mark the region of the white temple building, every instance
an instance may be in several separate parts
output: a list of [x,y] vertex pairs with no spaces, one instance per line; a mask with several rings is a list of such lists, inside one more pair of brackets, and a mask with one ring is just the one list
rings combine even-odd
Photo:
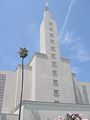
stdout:
[[[43,20],[40,27],[40,51],[39,53],[35,53],[30,62],[26,65],[24,65],[24,82],[23,99],[22,112],[22,116],[21,120],[54,120],[58,115],[62,115],[63,116],[67,113],[72,113],[74,112],[82,114],[90,120],[90,83],[88,82],[82,82],[77,80],[75,73],[72,73],[70,62],[68,59],[64,58],[61,57],[60,50],[59,50],[57,26],[56,21],[54,20],[50,11],[47,4],[46,4],[44,12]],[[18,111],[20,99],[22,72],[21,73],[22,69],[20,64],[15,71],[4,71],[0,70],[0,107],[1,115],[0,120],[18,120]]]

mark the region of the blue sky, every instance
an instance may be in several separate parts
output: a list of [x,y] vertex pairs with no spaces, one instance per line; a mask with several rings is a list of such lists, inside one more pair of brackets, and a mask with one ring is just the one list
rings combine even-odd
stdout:
[[[25,63],[28,63],[31,58],[35,52],[35,51],[39,51],[39,37],[40,39],[39,33],[39,28],[43,18],[43,13],[45,4],[45,0],[0,0],[0,69],[3,70],[15,70],[17,65],[17,64],[21,62],[19,57],[18,55],[18,51],[19,47],[27,47],[29,50],[29,55],[27,59],[26,58]],[[89,81],[90,83],[90,12],[90,0],[48,0],[49,6],[55,20],[56,20],[58,28],[59,38],[60,51],[62,56],[70,59],[72,68],[73,69],[71,70],[77,74],[77,78],[82,81]]]

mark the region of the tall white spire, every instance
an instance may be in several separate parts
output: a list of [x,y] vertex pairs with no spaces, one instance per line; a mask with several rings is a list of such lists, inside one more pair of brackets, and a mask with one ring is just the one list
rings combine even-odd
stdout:
[[48,6],[48,2],[46,0],[46,6]]
[[48,2],[46,0],[45,11],[48,11],[49,10],[48,6]]
[[48,2],[46,1],[44,13],[44,18],[49,17],[51,18],[51,13],[48,6]]
[[44,17],[42,23],[40,27],[40,52],[43,53],[48,54],[49,58],[51,55],[51,48],[52,50],[59,59],[60,54],[59,56],[59,52],[58,39],[58,37],[57,26],[55,20],[53,18],[48,6],[48,5],[47,1],[45,5]]

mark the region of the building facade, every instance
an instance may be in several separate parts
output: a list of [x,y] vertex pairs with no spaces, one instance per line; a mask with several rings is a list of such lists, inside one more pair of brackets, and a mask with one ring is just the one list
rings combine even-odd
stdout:
[[[30,62],[26,65],[24,65],[24,83],[23,100],[30,101],[34,101],[51,103],[55,105],[66,104],[70,105],[71,104],[75,105],[78,107],[77,105],[81,104],[82,105],[86,105],[90,106],[90,83],[88,82],[82,82],[77,80],[75,73],[72,73],[70,62],[67,58],[62,58],[60,52],[58,42],[58,38],[57,25],[55,20],[54,20],[50,11],[47,4],[46,4],[44,12],[43,20],[40,27],[40,53],[35,53]],[[21,69],[22,71],[21,65],[18,65],[16,71],[4,71],[0,70],[0,111],[2,111],[2,113],[11,114],[16,107],[19,103],[20,99],[21,83],[21,73],[22,75]],[[87,108],[88,114],[89,117],[90,113]],[[43,119],[40,120],[44,120],[44,117]],[[34,119],[29,119],[32,120]]]

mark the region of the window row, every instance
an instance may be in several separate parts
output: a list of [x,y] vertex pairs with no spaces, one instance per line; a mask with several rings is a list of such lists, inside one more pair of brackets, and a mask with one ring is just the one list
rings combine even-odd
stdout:
[[0,79],[0,84],[5,84],[5,80],[7,79]]
[[54,51],[56,51],[54,46],[51,46],[51,50]]
[[52,70],[52,74],[53,76],[57,76],[58,74],[57,75],[57,70]]
[[56,100],[53,102],[58,103],[59,103],[59,100]]
[[50,33],[50,37],[53,38],[54,38],[54,34],[52,33]]
[[5,82],[6,78],[6,75],[0,74],[0,82]]
[[55,97],[59,97],[59,90],[54,90],[54,95]]
[[0,99],[4,98],[3,97],[3,95],[0,95]]
[[51,65],[52,63],[52,67],[56,68],[57,66],[56,62],[52,62]]
[[5,91],[1,92],[0,93],[0,97],[3,96],[4,92]]
[[51,56],[52,59],[56,59],[56,54],[52,53]]
[[54,78],[53,82],[53,86],[58,86],[59,85],[58,80],[55,80]]
[[54,39],[50,39],[51,44],[54,45],[55,43]]
[[1,81],[0,83],[0,88],[4,88],[4,84],[1,84]]
[[54,31],[53,27],[49,27],[50,32],[54,32]]
[[48,23],[50,24],[48,25],[53,26],[53,23],[51,22]]
[[2,74],[0,74],[0,77],[6,78],[6,75]]

